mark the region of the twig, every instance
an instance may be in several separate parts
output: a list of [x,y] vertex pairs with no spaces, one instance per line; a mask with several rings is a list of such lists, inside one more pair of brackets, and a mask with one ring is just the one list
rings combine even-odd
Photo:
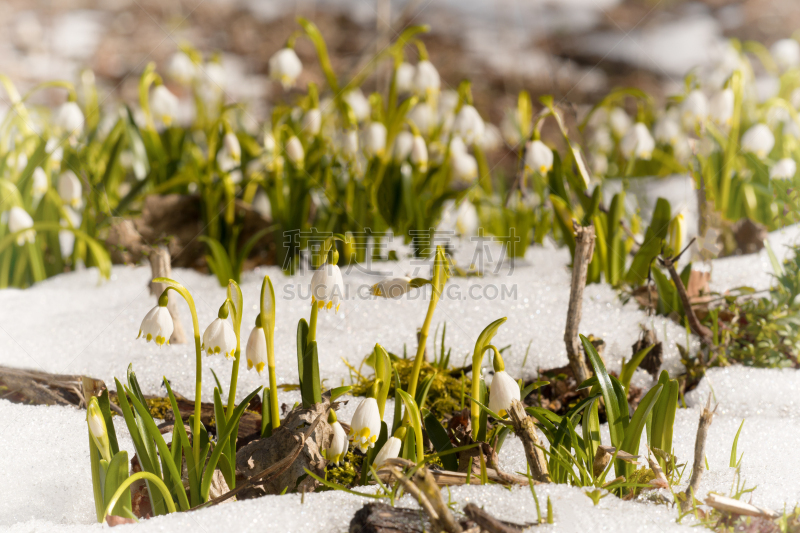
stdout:
[[438,516],[438,519],[431,518],[434,531],[444,531],[448,533],[462,533],[462,528],[455,519],[449,508],[443,501],[439,487],[434,478],[426,466],[418,470],[414,476],[414,482],[430,503]]
[[493,516],[473,503],[468,503],[464,508],[464,514],[468,517],[480,527],[482,531],[490,533],[520,533],[526,526],[516,524],[512,525],[504,523]]
[[571,369],[578,385],[583,382],[590,376],[580,349],[578,334],[582,311],[583,292],[586,284],[588,267],[593,254],[595,242],[595,231],[592,225],[585,227],[580,226],[577,221],[573,220],[573,225],[575,232],[575,250],[573,262],[570,296],[564,339]]
[[510,417],[516,434],[522,442],[527,461],[530,466],[533,479],[541,482],[550,483],[551,479],[549,475],[547,464],[541,448],[541,443],[536,432],[536,428],[532,419],[527,415],[521,402],[517,400],[513,400],[508,411]]
[[711,400],[711,394],[709,394],[706,406],[704,408],[699,420],[695,444],[694,460],[691,479],[688,486],[684,492],[686,497],[680,506],[684,511],[692,506],[694,495],[697,491],[699,487],[705,467],[705,448],[708,430],[711,424],[716,408],[712,411],[710,410]]
[[719,511],[739,515],[758,517],[770,519],[778,518],[780,514],[772,510],[766,508],[762,508],[742,501],[712,493],[709,493],[706,498],[705,503],[711,507]]
[[695,239],[692,240],[677,256],[666,258],[663,257],[659,259],[660,263],[668,270],[680,298],[688,321],[692,332],[699,336],[704,344],[710,346],[713,342],[713,335],[710,329],[702,324],[697,317],[692,306],[685,287],[681,278],[675,267],[675,264],[683,253],[692,245]]
[[[436,470],[431,473],[438,486],[458,486],[467,484],[476,485],[481,484],[480,477],[475,475],[470,476],[467,473],[442,470]],[[527,477],[508,473],[499,473],[493,468],[486,468],[487,477],[490,482],[505,485],[514,485],[529,486],[529,481]],[[384,482],[391,482],[392,475],[390,466],[406,468],[416,467],[416,463],[402,458],[395,458],[389,459],[377,471],[379,478]],[[540,482],[534,481],[535,485]]]
[[398,480],[406,491],[414,497],[429,517],[432,523],[438,523],[439,519],[438,514],[426,496],[422,493],[418,487],[407,478],[396,468],[393,467],[389,469],[394,478]]
[[[171,278],[171,259],[169,251],[166,246],[160,246],[152,249],[149,255],[149,259],[151,267],[152,279],[160,277]],[[170,298],[167,306],[173,321],[174,327],[173,332],[169,340],[169,344],[185,344],[187,340],[186,334],[179,317],[176,298]],[[166,284],[160,283],[155,283],[151,281],[150,286],[150,293],[158,298],[166,288]]]

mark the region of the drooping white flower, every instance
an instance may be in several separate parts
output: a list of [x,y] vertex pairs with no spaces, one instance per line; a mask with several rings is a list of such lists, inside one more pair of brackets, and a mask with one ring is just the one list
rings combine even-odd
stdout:
[[789,180],[794,178],[797,169],[796,162],[791,158],[783,158],[776,163],[770,170],[770,179]]
[[412,148],[410,156],[412,163],[418,167],[421,172],[427,172],[428,154],[426,143],[420,135],[414,135],[412,141]]
[[393,459],[398,457],[402,446],[402,442],[399,438],[392,436],[387,440],[374,459],[373,466],[376,470],[382,466],[388,459]]
[[689,128],[693,128],[698,124],[705,120],[708,114],[708,102],[706,96],[702,91],[695,89],[688,93],[681,105],[682,120],[685,127]]
[[347,435],[339,422],[337,420],[331,424],[333,434],[330,445],[324,450],[327,461],[334,464],[339,465],[342,460],[345,456],[349,447]]
[[222,353],[226,358],[231,359],[235,357],[236,343],[236,336],[232,326],[229,321],[225,318],[218,316],[206,329],[203,336],[201,349],[209,356]]
[[342,150],[347,158],[353,158],[357,155],[359,147],[358,140],[358,131],[354,129],[349,129],[342,132],[341,143],[342,141]]
[[315,136],[318,135],[321,129],[322,121],[322,114],[320,108],[311,108],[304,113],[302,124],[303,131],[311,136]]
[[429,60],[424,60],[417,63],[414,79],[414,85],[417,91],[421,93],[434,93],[438,92],[441,86],[441,81],[439,73],[433,64]]
[[435,115],[433,110],[427,102],[421,102],[414,106],[408,114],[407,118],[416,125],[416,126],[423,135],[428,135],[433,127],[435,120]]
[[499,149],[503,146],[503,138],[499,128],[493,124],[489,123],[485,123],[485,127],[483,135],[478,143],[479,147],[486,152],[492,152]]
[[371,288],[371,292],[374,296],[386,298],[397,298],[411,290],[411,278],[407,277],[398,277],[385,279],[375,284]]
[[272,217],[271,204],[268,196],[263,189],[260,188],[254,197],[252,205],[254,210],[265,219],[271,221]]
[[137,339],[143,336],[147,343],[153,339],[158,346],[163,346],[165,343],[169,345],[169,340],[174,330],[174,326],[172,318],[165,303],[162,307],[161,302],[148,312],[142,321]]
[[260,314],[256,321],[256,325],[251,332],[246,347],[246,352],[247,366],[248,370],[255,368],[259,375],[260,375],[268,361],[266,338],[261,323]]
[[80,181],[77,177],[74,172],[70,170],[66,170],[59,176],[58,187],[58,193],[64,203],[74,208],[79,208],[82,203],[82,186]]
[[682,129],[680,124],[673,114],[667,113],[656,121],[654,128],[654,136],[656,141],[662,144],[674,145],[683,135]]
[[648,129],[644,123],[638,122],[629,130],[622,139],[620,144],[620,148],[623,154],[628,158],[636,157],[640,159],[649,160],[655,147],[655,142]]
[[622,137],[631,128],[632,122],[630,118],[622,108],[616,107],[609,112],[608,117],[610,126],[614,134],[618,137]]
[[35,199],[39,199],[46,193],[49,188],[49,180],[45,171],[40,167],[36,167],[33,172],[32,177],[32,193]]
[[237,136],[232,132],[228,132],[224,135],[223,140],[222,147],[217,156],[217,162],[221,170],[225,172],[229,172],[241,164],[241,147]]
[[23,245],[27,242],[34,243],[36,234],[34,230],[30,229],[33,225],[33,219],[22,207],[15,206],[10,209],[8,216],[8,228],[10,233],[15,233],[20,231],[24,231],[17,237],[16,241],[19,246]]
[[60,163],[63,157],[63,148],[62,148],[59,140],[55,138],[49,138],[45,146],[45,150],[50,156],[49,158],[52,163],[56,164],[56,165]]
[[[59,230],[58,237],[62,258],[66,258],[72,255],[74,249],[75,235],[72,231],[66,230]],[[68,206],[64,206],[64,210],[66,217],[61,219],[60,223],[62,227],[66,227],[79,228],[83,217],[77,212]]]
[[489,409],[502,416],[504,416],[510,407],[512,400],[520,400],[520,391],[519,386],[515,380],[505,371],[500,371],[495,373],[490,386]]
[[76,102],[64,102],[56,112],[54,123],[57,128],[71,137],[77,137],[82,133],[85,121],[83,113]]
[[296,80],[302,71],[302,63],[293,48],[283,48],[277,52],[270,58],[269,63],[270,78],[281,83],[284,89],[288,89],[294,86]]
[[525,163],[528,168],[539,173],[544,176],[552,169],[554,158],[552,150],[540,140],[527,142],[525,157]]
[[381,419],[377,402],[375,398],[364,398],[356,409],[351,422],[351,427],[349,438],[360,451],[364,453],[375,444],[381,429]]
[[350,107],[359,123],[365,121],[370,115],[371,107],[369,102],[359,87],[345,94],[344,100]]
[[320,308],[329,309],[334,308],[335,313],[339,311],[340,304],[344,297],[344,284],[341,272],[338,266],[326,262],[325,264],[315,271],[311,281],[311,290],[312,302],[316,302]]
[[168,75],[174,80],[183,85],[189,85],[195,77],[197,72],[196,66],[189,56],[183,52],[177,52],[170,58],[167,70]]
[[287,140],[285,149],[288,158],[296,167],[302,167],[305,155],[303,147],[300,141],[296,136],[292,136]]
[[467,154],[467,147],[463,140],[458,136],[454,135],[451,140],[449,145],[451,156],[459,155],[463,154]]
[[771,46],[770,50],[774,60],[778,67],[783,71],[800,65],[800,43],[793,39],[782,39],[777,41]]
[[459,207],[458,206],[456,221],[456,229],[461,236],[471,236],[477,234],[480,223],[476,207],[471,201],[463,201]]
[[387,130],[385,125],[379,122],[371,122],[367,128],[365,136],[365,151],[369,157],[381,157],[385,151],[386,146]]
[[590,141],[590,146],[594,151],[606,154],[610,153],[614,145],[614,143],[610,129],[604,126],[600,126],[593,131]]
[[403,94],[412,92],[414,88],[414,81],[416,70],[414,66],[403,61],[398,67],[395,73],[395,82],[398,93]]
[[397,162],[401,162],[406,160],[410,154],[413,147],[414,137],[412,133],[407,131],[400,131],[395,138],[392,155],[394,160]]
[[470,182],[478,176],[478,168],[477,161],[471,154],[464,152],[455,152],[451,151],[451,156],[450,161],[454,180],[461,183]]
[[760,123],[749,128],[742,137],[741,144],[743,150],[754,154],[760,158],[766,157],[773,149],[775,142],[774,134],[766,124]]
[[709,114],[712,120],[717,124],[721,126],[729,126],[733,117],[734,105],[734,94],[732,89],[728,88],[719,92],[712,97],[709,106]]
[[153,90],[150,101],[151,110],[153,115],[162,122],[165,126],[169,127],[178,114],[179,102],[178,98],[164,85],[158,85]]
[[453,126],[454,133],[462,138],[467,145],[471,145],[475,143],[479,143],[484,134],[485,128],[484,122],[476,109],[470,105],[464,105],[459,111],[455,118]]

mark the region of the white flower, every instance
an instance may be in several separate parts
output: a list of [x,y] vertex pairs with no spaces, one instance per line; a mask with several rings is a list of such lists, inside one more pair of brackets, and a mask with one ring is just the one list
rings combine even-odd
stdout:
[[358,122],[362,122],[369,118],[371,109],[370,103],[359,87],[350,91],[344,96],[344,100],[351,108]]
[[84,124],[84,115],[76,102],[66,102],[58,108],[55,116],[54,123],[57,128],[71,137],[76,137],[80,135],[83,130]]
[[393,159],[397,162],[401,162],[406,160],[412,151],[414,141],[413,138],[413,134],[407,131],[401,131],[396,136],[393,149]]
[[50,155],[50,161],[57,164],[60,163],[63,157],[63,149],[60,144],[59,140],[55,138],[50,138],[47,142],[45,147],[45,151]]
[[28,158],[26,154],[22,152],[17,156],[16,163],[16,168],[18,172],[19,172],[23,171],[26,167],[28,162]]
[[613,132],[617,137],[621,137],[627,133],[632,124],[631,119],[623,109],[617,107],[612,109],[608,116],[610,125]]
[[368,127],[365,136],[365,152],[371,157],[382,156],[385,150],[386,145],[387,131],[385,125],[379,122],[371,122]]
[[291,136],[288,140],[285,147],[286,153],[290,161],[297,167],[302,167],[304,159],[304,150],[302,144],[296,136]]
[[539,173],[544,176],[552,169],[554,158],[553,151],[540,140],[537,140],[527,143],[525,158],[525,163],[527,167]]
[[478,171],[477,161],[472,155],[465,152],[451,152],[451,167],[453,175],[453,179],[457,182],[470,182],[477,177]]
[[351,422],[351,428],[349,438],[360,451],[364,453],[375,444],[381,429],[381,420],[377,402],[375,398],[364,398],[356,409]]
[[667,113],[656,121],[654,128],[654,136],[656,141],[662,144],[667,144],[671,145],[677,142],[681,138],[683,134],[681,126],[673,114]]
[[169,344],[169,340],[174,330],[174,326],[172,318],[166,306],[157,305],[149,311],[142,321],[137,339],[143,335],[146,342],[155,341],[157,345],[162,346],[166,343]]
[[779,69],[786,70],[800,65],[800,43],[793,39],[782,39],[775,42],[770,49],[772,55]]
[[228,359],[234,358],[236,347],[236,336],[233,328],[226,318],[217,317],[206,329],[203,335],[203,340],[201,349],[206,352],[208,356],[221,353]]
[[431,62],[427,60],[423,60],[417,64],[414,79],[414,85],[417,91],[421,93],[433,93],[438,92],[441,86],[441,80],[438,71]]
[[504,416],[510,407],[512,400],[520,400],[520,391],[519,386],[515,380],[509,376],[507,372],[503,371],[495,372],[490,386],[489,409],[498,414]]
[[20,247],[26,242],[34,243],[36,234],[34,230],[30,229],[33,225],[33,219],[25,210],[17,206],[15,206],[10,209],[8,216],[8,226],[9,232],[14,233],[21,231],[23,231],[17,238],[16,242]]
[[757,157],[762,158],[766,157],[773,149],[775,141],[774,135],[767,125],[759,123],[747,130],[742,137],[741,146],[744,151],[754,153]]
[[354,129],[349,129],[341,132],[341,141],[342,151],[347,158],[352,159],[357,155],[359,147],[358,138],[358,131]]
[[183,52],[176,52],[170,59],[167,69],[167,72],[170,77],[182,85],[188,85],[195,78],[197,69],[194,63],[188,55]]
[[453,126],[454,133],[460,136],[468,146],[474,143],[479,143],[483,136],[485,128],[484,123],[477,110],[472,105],[464,105],[457,114]]
[[270,58],[269,63],[270,78],[281,83],[284,89],[288,89],[293,86],[297,78],[302,73],[302,63],[294,50],[290,48],[283,48],[277,52]]
[[[75,235],[72,231],[66,230],[59,230],[58,236],[62,259],[71,256],[74,249]],[[82,219],[81,215],[68,206],[64,206],[64,210],[66,214],[66,218],[62,218],[60,222],[62,227],[66,227],[79,228],[81,224]]]
[[621,141],[620,148],[623,154],[628,158],[636,157],[640,159],[649,160],[655,147],[655,142],[648,129],[644,123],[638,122],[627,132]]
[[82,186],[80,181],[74,173],[70,170],[66,170],[59,176],[58,187],[58,193],[64,203],[74,208],[79,208],[82,203]]
[[414,135],[412,141],[412,148],[410,156],[412,163],[417,166],[421,172],[427,172],[428,154],[426,143],[420,135]]
[[349,447],[347,435],[339,422],[337,420],[331,424],[333,434],[330,445],[325,450],[325,457],[328,462],[338,465],[345,456]]
[[403,61],[398,67],[395,73],[395,78],[396,90],[401,94],[408,93],[412,91],[414,87],[414,79],[416,71],[414,66]]
[[590,140],[590,145],[593,150],[607,155],[613,148],[614,142],[610,130],[604,126],[595,129]]
[[711,100],[709,106],[709,115],[714,122],[721,126],[729,126],[733,117],[734,105],[734,94],[732,89],[728,88],[717,93]]
[[263,138],[263,142],[264,150],[267,155],[273,155],[277,147],[277,143],[274,136],[270,131],[265,131]]
[[259,189],[254,198],[252,204],[254,210],[264,218],[271,221],[272,217],[271,204],[268,196],[263,189],[259,188]]
[[463,236],[467,236],[476,235],[479,227],[479,220],[477,210],[472,202],[464,200],[458,208],[456,222],[456,228],[459,234]]
[[223,138],[223,145],[217,156],[217,162],[221,170],[225,172],[229,172],[240,165],[241,161],[241,147],[237,137],[233,132],[227,132]]
[[260,324],[260,317],[256,325],[251,332],[246,347],[247,366],[248,370],[255,368],[260,376],[267,362],[268,358],[266,340],[264,331]]
[[493,124],[489,123],[485,123],[485,128],[484,133],[478,144],[483,151],[488,152],[492,152],[500,148],[503,144],[503,139],[499,128]]
[[174,119],[178,115],[179,102],[178,98],[164,85],[158,85],[153,90],[150,101],[152,114],[162,122],[165,126],[169,127]]
[[452,137],[449,147],[450,149],[451,156],[464,154],[468,154],[466,145],[462,139],[456,135]]
[[707,117],[708,113],[708,104],[707,99],[703,92],[697,89],[690,92],[684,99],[681,106],[682,119],[685,127],[689,128],[693,128]]
[[425,101],[414,106],[407,116],[410,121],[414,123],[419,130],[424,135],[428,135],[433,127],[435,120],[434,112],[430,105]]
[[92,440],[97,447],[103,459],[110,462],[111,458],[109,440],[106,425],[96,397],[92,397],[87,406],[87,421],[90,434]]
[[605,175],[608,171],[608,161],[607,157],[604,153],[596,152],[592,152],[590,156],[590,166],[594,174],[601,176]]
[[377,470],[379,468],[389,459],[393,459],[398,457],[402,446],[402,442],[399,438],[392,436],[386,442],[376,456],[373,463],[373,467]]
[[344,295],[344,284],[341,272],[338,266],[326,263],[315,271],[311,281],[311,288],[312,302],[316,302],[320,308],[330,309],[333,307],[337,313]]
[[398,277],[383,280],[372,286],[371,291],[373,295],[386,298],[397,298],[408,292],[411,288],[410,282],[412,278],[406,277]]
[[310,136],[314,136],[318,135],[321,129],[322,121],[322,114],[320,108],[313,108],[306,111],[303,117],[302,125],[303,131],[308,133]]
[[33,172],[32,177],[32,193],[35,199],[41,198],[47,191],[49,187],[49,180],[45,171],[40,167],[36,167]]
[[783,158],[776,163],[770,170],[770,179],[790,180],[796,175],[796,162],[791,158]]

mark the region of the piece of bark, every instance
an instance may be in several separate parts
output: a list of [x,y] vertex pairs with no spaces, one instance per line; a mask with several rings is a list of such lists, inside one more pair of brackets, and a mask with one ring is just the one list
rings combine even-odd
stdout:
[[384,503],[366,503],[353,517],[349,526],[349,533],[422,533],[429,530],[430,524],[419,510],[392,507]]
[[525,529],[528,525],[523,525],[513,524],[499,520],[473,503],[468,503],[464,508],[464,514],[479,526],[481,530],[490,533],[519,533]]
[[[152,276],[151,280],[157,278],[171,278],[171,259],[169,251],[166,246],[160,246],[152,249],[149,255]],[[178,310],[178,295],[173,292],[170,296],[167,307],[173,321],[174,329],[169,341],[170,344],[185,344],[187,341],[187,337],[181,321]],[[159,298],[167,286],[165,283],[158,283],[151,281],[149,285],[151,294]]]
[[534,480],[547,483],[551,482],[546,461],[543,452],[540,448],[542,444],[536,432],[536,427],[532,418],[528,416],[522,403],[517,400],[513,400],[508,412],[512,422],[516,434],[522,442],[528,464],[530,467],[531,475]]
[[711,399],[711,394],[709,394],[707,402],[699,419],[695,443],[694,460],[691,479],[684,493],[686,497],[681,506],[683,510],[691,508],[694,496],[698,489],[705,469],[705,448],[708,430],[712,422],[716,407],[713,411],[710,409]]
[[587,278],[588,266],[592,258],[595,244],[595,231],[592,225],[585,227],[580,226],[576,221],[572,221],[575,233],[575,251],[573,261],[570,296],[564,339],[569,362],[576,380],[579,384],[589,378],[589,372],[582,355],[578,335],[582,312],[583,294]]
[[762,508],[742,501],[712,493],[709,493],[704,502],[711,507],[719,511],[738,515],[767,518],[772,519],[778,518],[780,514],[772,510],[766,508]]
[[73,375],[53,374],[41,371],[0,366],[0,399],[5,399],[17,403],[37,405],[72,405],[86,408],[86,397],[83,391],[85,387],[84,380],[89,380],[94,395],[105,388],[105,384],[100,380],[79,375]]
[[137,230],[133,221],[122,217],[114,217],[105,240],[106,248],[109,252],[112,263],[117,264],[134,264],[139,262],[142,258],[147,246],[142,237]]

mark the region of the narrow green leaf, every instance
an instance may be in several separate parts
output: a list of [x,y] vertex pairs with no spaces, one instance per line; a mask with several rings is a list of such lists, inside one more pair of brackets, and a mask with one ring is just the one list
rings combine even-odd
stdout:
[[596,350],[589,340],[585,336],[580,335],[581,340],[586,354],[589,359],[592,366],[605,403],[610,435],[613,447],[618,447],[623,443],[624,436],[617,398],[612,383],[603,363]]

